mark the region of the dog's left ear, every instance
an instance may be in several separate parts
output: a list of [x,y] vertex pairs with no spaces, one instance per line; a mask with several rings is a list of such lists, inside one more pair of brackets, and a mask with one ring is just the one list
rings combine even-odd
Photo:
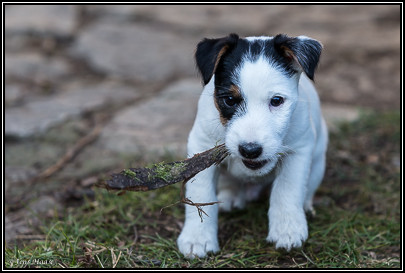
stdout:
[[205,85],[209,82],[215,72],[217,66],[222,56],[236,46],[239,38],[238,34],[230,34],[229,36],[221,38],[211,39],[206,38],[199,43],[196,50],[195,56],[196,64],[202,76],[203,81]]
[[321,43],[315,40],[305,36],[289,37],[283,34],[280,34],[274,37],[274,45],[277,52],[282,56],[286,58],[288,62],[290,62],[295,70],[303,72],[312,80],[314,79],[314,73],[319,61],[322,49]]

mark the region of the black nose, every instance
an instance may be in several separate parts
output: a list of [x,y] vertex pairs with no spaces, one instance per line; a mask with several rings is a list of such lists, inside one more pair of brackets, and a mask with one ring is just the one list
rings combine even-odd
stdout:
[[251,143],[243,143],[239,145],[239,151],[242,156],[248,159],[254,159],[260,156],[263,150],[261,145],[258,145],[260,144],[249,142]]

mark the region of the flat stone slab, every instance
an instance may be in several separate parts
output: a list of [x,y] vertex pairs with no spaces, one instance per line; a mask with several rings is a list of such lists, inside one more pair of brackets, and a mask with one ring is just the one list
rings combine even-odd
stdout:
[[17,54],[5,54],[5,74],[6,80],[17,80],[30,81],[39,84],[46,82],[57,82],[66,79],[73,74],[68,63],[60,58],[52,57],[54,58],[48,58],[40,54],[32,52],[20,52]]
[[145,102],[131,106],[117,113],[113,119],[104,129],[99,139],[98,144],[104,148],[115,152],[127,154],[137,154],[162,156],[168,153],[180,156],[185,156],[187,139],[195,118],[199,96],[202,91],[202,86],[198,79],[186,79],[177,82],[163,90],[158,96]]
[[5,113],[5,135],[15,137],[27,137],[45,132],[50,127],[65,121],[70,118],[74,118],[86,112],[98,110],[106,104],[125,102],[129,100],[137,98],[139,95],[135,89],[124,85],[111,82],[94,84],[74,83],[64,88],[64,90],[52,96],[46,96],[18,107],[6,108]]
[[115,21],[105,20],[90,26],[85,32],[81,33],[71,51],[71,54],[77,58],[84,58],[92,68],[115,77],[127,78],[139,81],[163,81],[175,76],[181,75],[182,77],[187,76],[196,75],[194,61],[194,49],[198,41],[185,37],[147,26],[136,24],[119,24]]
[[44,33],[50,33],[58,35],[71,35],[74,29],[76,21],[76,7],[72,5],[14,5],[10,6],[6,6],[4,14],[5,16],[5,27],[6,33],[23,33],[27,32]]

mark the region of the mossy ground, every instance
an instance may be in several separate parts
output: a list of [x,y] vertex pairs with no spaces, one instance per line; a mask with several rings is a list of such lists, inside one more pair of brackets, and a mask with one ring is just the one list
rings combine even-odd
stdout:
[[263,200],[249,204],[246,209],[219,215],[219,237],[221,252],[203,259],[187,260],[177,250],[176,243],[183,221],[183,207],[179,204],[160,210],[165,206],[175,203],[180,199],[180,184],[149,192],[133,192],[120,196],[96,188],[94,198],[88,199],[79,207],[68,207],[63,214],[44,220],[38,234],[44,235],[40,239],[21,241],[14,245],[5,247],[5,268],[113,268],[301,268],[400,268],[401,210],[400,158],[401,124],[399,112],[363,115],[357,122],[341,124],[339,132],[331,134],[328,155],[328,165],[324,181],[316,195],[315,204],[316,216],[309,220],[309,238],[302,249],[295,249],[288,253],[274,249],[274,245],[266,243],[268,200]]

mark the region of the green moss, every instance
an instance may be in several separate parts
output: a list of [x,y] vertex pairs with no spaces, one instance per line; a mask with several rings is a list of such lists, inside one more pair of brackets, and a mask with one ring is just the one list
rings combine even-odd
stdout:
[[156,173],[155,177],[162,179],[165,181],[169,181],[175,179],[175,177],[179,175],[186,169],[187,163],[182,162],[174,163],[174,165],[167,164],[163,162],[156,164],[152,167]]
[[135,172],[134,172],[129,169],[124,169],[123,172],[125,175],[133,179],[138,179]]
[[179,175],[184,171],[186,170],[188,164],[184,162],[177,162],[179,163],[175,163],[171,169],[171,173],[173,176],[178,175]]
[[214,148],[212,155],[212,159],[214,159],[214,160],[218,158],[218,156],[219,156],[223,153],[225,152],[222,150],[226,148],[218,147],[221,145],[216,145]]

